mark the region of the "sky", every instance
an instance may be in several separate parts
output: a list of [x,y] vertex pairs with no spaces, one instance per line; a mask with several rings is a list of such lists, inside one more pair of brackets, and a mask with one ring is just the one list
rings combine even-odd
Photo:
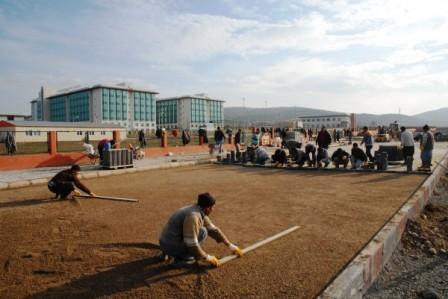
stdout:
[[413,114],[448,106],[448,0],[365,0],[361,1],[339,0],[159,0],[84,0],[70,1],[48,0],[0,0],[0,113],[30,114],[30,101],[36,98],[41,85],[57,90],[76,85],[111,84],[126,82],[135,87],[158,91],[160,98],[205,93],[210,97],[225,100],[225,106],[267,107],[282,106],[296,106],[357,113],[392,113]]

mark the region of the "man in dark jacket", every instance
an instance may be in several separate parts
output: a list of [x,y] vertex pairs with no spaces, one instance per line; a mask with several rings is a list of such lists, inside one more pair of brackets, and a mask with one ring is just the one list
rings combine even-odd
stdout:
[[361,148],[359,148],[357,143],[353,143],[353,148],[352,146],[350,161],[351,159],[352,169],[357,169],[367,162],[368,157],[367,156]]
[[320,147],[325,148],[323,149],[328,149],[332,139],[331,138],[330,134],[328,132],[325,127],[322,127],[321,131],[319,131],[319,132],[316,139],[316,144]]
[[222,154],[224,151],[225,136],[223,131],[222,131],[220,127],[217,127],[217,128],[214,133],[214,135],[215,143],[219,150],[219,154]]
[[60,197],[60,200],[67,199],[69,195],[73,192],[77,195],[80,193],[74,188],[76,187],[80,189],[86,193],[92,196],[97,196],[93,192],[80,182],[78,177],[81,169],[79,165],[75,164],[69,169],[58,172],[49,182],[48,185],[48,189],[52,192],[56,194],[56,198]]
[[336,168],[339,168],[340,165],[343,165],[344,168],[348,168],[347,167],[349,160],[350,154],[345,151],[341,148],[339,148],[332,154],[331,159],[333,163]]
[[[316,148],[313,144],[309,143],[305,146],[305,153],[309,168],[310,167],[315,167],[316,165]],[[311,159],[310,157],[311,154]]]
[[275,163],[274,167],[281,165],[282,167],[287,164],[288,160],[287,154],[286,154],[285,150],[281,149],[276,149],[275,153],[271,157],[272,162]]

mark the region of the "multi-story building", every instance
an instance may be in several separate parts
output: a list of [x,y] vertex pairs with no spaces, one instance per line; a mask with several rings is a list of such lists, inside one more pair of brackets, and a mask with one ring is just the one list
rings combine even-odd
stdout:
[[210,98],[201,94],[202,95],[184,96],[157,100],[156,104],[157,116],[157,126],[165,128],[174,128],[192,130],[196,130],[202,127],[208,130],[213,130],[219,126],[223,127],[224,123],[224,112],[223,105],[224,101]]
[[334,129],[352,129],[354,125],[354,114],[341,113],[341,114],[326,115],[306,116],[302,116],[298,119],[303,122],[303,129],[319,129],[323,127]]
[[156,126],[156,113],[155,96],[157,92],[146,90],[140,90],[131,88],[121,84],[116,86],[96,85],[90,87],[70,89],[62,92],[50,95],[46,95],[43,88],[39,91],[39,97],[31,102],[32,120],[62,122],[90,122],[98,124],[110,124],[119,125],[129,130],[136,129],[154,130]]

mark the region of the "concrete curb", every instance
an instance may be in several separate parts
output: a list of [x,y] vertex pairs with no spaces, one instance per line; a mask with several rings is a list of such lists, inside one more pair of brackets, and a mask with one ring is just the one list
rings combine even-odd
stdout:
[[[155,170],[162,170],[166,169],[175,168],[187,167],[197,165],[210,164],[216,161],[216,159],[207,159],[205,160],[191,161],[177,162],[173,162],[157,165],[151,165],[138,168],[129,168],[113,170],[98,170],[87,172],[81,172],[81,179],[88,179],[102,177],[134,173]],[[48,183],[52,176],[41,178],[36,179],[22,180],[6,183],[0,181],[0,190],[5,190],[14,189],[37,185],[43,185]]]
[[[408,219],[414,220],[419,216],[428,202],[433,191],[440,179],[445,173],[444,167],[437,166],[432,173],[394,216],[374,237],[350,263],[345,267],[322,293],[318,298],[324,299],[361,298],[378,276],[401,240],[402,235],[405,230]],[[448,155],[445,155],[440,164],[448,166]]]

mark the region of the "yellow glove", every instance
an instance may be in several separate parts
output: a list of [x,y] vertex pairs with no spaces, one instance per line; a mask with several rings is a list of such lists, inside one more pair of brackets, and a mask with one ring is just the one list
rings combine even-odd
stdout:
[[97,195],[95,193],[91,192],[89,195],[92,197],[96,197]]
[[215,256],[207,255],[206,260],[206,261],[212,265],[212,266],[217,267],[219,266],[219,261]]
[[78,190],[74,190],[73,192],[75,196],[80,196],[81,194]]
[[236,255],[240,257],[243,256],[244,253],[243,252],[239,247],[231,243],[229,246],[228,246],[231,251]]

